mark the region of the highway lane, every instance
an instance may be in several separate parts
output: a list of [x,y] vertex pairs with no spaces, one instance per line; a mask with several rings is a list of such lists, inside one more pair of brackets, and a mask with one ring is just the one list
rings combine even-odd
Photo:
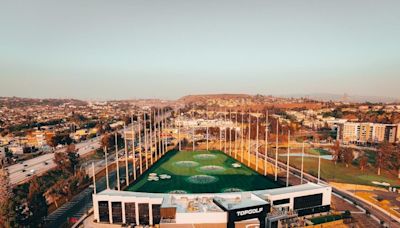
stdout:
[[[51,169],[55,168],[57,166],[54,162],[54,153],[48,153],[50,154],[45,154],[25,161],[21,164],[17,164],[7,167],[10,176],[10,184],[14,185],[22,183],[30,179],[35,175],[39,175],[46,172]],[[100,137],[97,137],[75,145],[79,155],[83,156],[90,152],[99,148],[100,146]],[[61,148],[55,152],[62,152],[66,150],[66,148]]]
[[[21,164],[17,164],[7,167],[9,174],[11,184],[14,185],[20,184],[25,182],[32,178],[33,176],[42,174],[56,167],[56,165],[54,162],[54,153],[48,153],[25,161]],[[88,153],[101,147],[101,136],[76,144],[75,146],[80,156],[84,156]],[[168,112],[161,116],[156,118],[156,122],[158,122],[165,118],[170,116],[172,112]],[[138,124],[134,122],[134,128],[135,132],[138,132],[139,128]],[[66,150],[66,147],[64,147],[54,152],[62,152]],[[128,130],[132,129],[132,124],[126,127]],[[123,130],[118,130],[119,133],[123,132]]]

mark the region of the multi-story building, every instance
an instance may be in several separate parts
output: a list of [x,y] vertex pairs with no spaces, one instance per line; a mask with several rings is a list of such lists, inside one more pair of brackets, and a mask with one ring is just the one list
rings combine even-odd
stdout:
[[338,125],[338,130],[337,139],[341,140],[345,143],[380,143],[386,141],[392,143],[399,142],[400,136],[400,125],[390,124],[366,123],[346,122],[348,123],[343,123]]
[[343,123],[345,124],[340,124],[338,128],[338,139],[339,139],[346,143],[352,142],[356,142],[358,138],[358,133],[359,127],[358,129],[359,124],[355,123]]

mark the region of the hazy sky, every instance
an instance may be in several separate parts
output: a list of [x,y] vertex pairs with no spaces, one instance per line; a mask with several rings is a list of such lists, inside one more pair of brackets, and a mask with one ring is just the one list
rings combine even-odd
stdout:
[[47,97],[67,97],[91,99],[145,98],[149,97],[174,98],[189,94],[214,93],[287,94],[308,93],[328,93],[390,96],[400,98],[400,0],[378,0],[374,1],[362,0],[307,0],[275,1],[259,0],[180,0],[107,1],[95,0],[36,1],[0,0],[0,96]]

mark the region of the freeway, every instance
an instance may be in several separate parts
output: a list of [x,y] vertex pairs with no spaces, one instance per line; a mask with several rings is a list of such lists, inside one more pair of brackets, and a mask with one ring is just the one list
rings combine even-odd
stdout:
[[[7,167],[9,173],[10,183],[13,185],[17,185],[25,182],[31,179],[33,176],[42,174],[56,167],[56,165],[54,162],[54,153],[49,153],[24,161],[24,162]],[[92,151],[97,149],[101,147],[100,140],[100,136],[80,143],[75,145],[79,155],[83,156]],[[170,111],[159,117],[155,120],[158,122],[162,119],[171,115],[171,111]],[[136,122],[133,129],[137,132],[139,127]],[[54,152],[63,152],[67,148],[62,148]],[[132,125],[126,127],[131,130]],[[118,131],[122,132],[123,130]]]
[[[16,185],[27,181],[35,175],[39,175],[48,171],[56,167],[56,165],[54,162],[54,153],[49,153],[24,161],[24,162],[7,167],[9,173],[10,181],[11,185]],[[100,136],[95,138],[91,139],[81,143],[76,144],[76,148],[80,156],[83,156],[92,151],[100,147]],[[62,152],[66,150],[66,148],[62,148],[54,152]]]

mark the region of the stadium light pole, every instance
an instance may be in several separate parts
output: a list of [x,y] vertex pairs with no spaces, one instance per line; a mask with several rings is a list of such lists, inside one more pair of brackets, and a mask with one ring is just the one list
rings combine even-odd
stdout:
[[268,138],[269,128],[268,113],[268,109],[266,112],[266,120],[265,137],[265,143],[264,160],[264,175],[267,176],[267,170],[268,166],[267,168],[268,160]]
[[224,153],[227,153],[227,125],[226,127],[227,123],[227,112],[225,109],[224,116],[224,121],[225,119],[224,123],[225,125],[224,132]]
[[289,184],[289,175],[290,159],[290,130],[288,130],[288,137],[287,152],[287,165],[286,169],[287,167],[286,181],[286,185],[288,188]]
[[150,152],[150,164],[153,165],[153,152],[152,150],[153,146],[153,142],[152,138],[153,134],[152,125],[152,111],[150,108],[149,123],[149,136]]
[[278,175],[278,158],[279,142],[279,121],[277,118],[276,133],[276,143],[275,160],[275,181],[279,180],[277,179]]
[[116,163],[117,179],[117,186],[119,192],[120,190],[120,179],[119,164],[118,148],[118,139],[117,132],[115,132],[115,143],[116,159]]
[[133,179],[136,180],[136,159],[135,142],[135,133],[134,129],[133,114],[132,115],[131,120],[132,124],[131,128],[132,142],[132,148],[133,164],[132,163],[133,170]]
[[156,114],[156,110],[154,110],[153,115],[153,123],[154,129],[153,133],[154,145],[154,151],[155,149],[154,153],[155,161],[156,161],[160,158],[158,157],[157,144],[157,125]]
[[105,156],[106,173],[106,185],[107,189],[110,189],[109,183],[109,179],[108,164],[108,156],[107,147],[105,146],[103,150],[104,150]]
[[258,150],[259,142],[259,117],[257,112],[256,121],[256,171],[258,171],[259,163],[259,148]]
[[181,132],[180,128],[181,130],[180,115],[180,111],[179,109],[178,116],[179,120],[178,127],[178,133],[179,147],[179,151],[183,150],[182,149],[181,144],[182,139],[181,141],[181,133],[179,132]]
[[148,167],[148,145],[147,128],[147,122],[146,113],[144,112],[143,114],[144,118],[144,122],[143,120],[144,125],[143,128],[144,132],[144,136],[145,152],[145,166],[147,171]]
[[[167,123],[166,113],[166,109],[164,106],[163,110],[164,118],[164,124],[166,129],[168,128]],[[164,155],[167,151],[168,149],[167,145],[168,143],[167,141],[167,137],[166,139],[164,134],[164,147],[165,145]]]
[[209,133],[208,118],[208,108],[207,106],[206,113],[206,124],[207,122],[206,129],[206,149],[208,152],[209,148]]
[[158,133],[158,140],[159,156],[161,157],[163,153],[163,149],[161,144],[162,144],[161,134],[162,128],[161,117],[160,112],[160,108],[158,108],[157,111],[158,115],[158,119],[160,119],[156,122],[158,122],[158,128],[159,126]]
[[235,159],[237,159],[237,140],[238,134],[237,130],[238,122],[238,112],[236,109],[235,116],[235,120],[236,122],[234,130],[235,130],[235,136],[234,147]]
[[138,128],[139,126],[138,133],[138,138],[139,154],[139,164],[140,174],[144,173],[143,172],[143,168],[142,155],[142,145],[141,128],[141,118],[139,114],[138,116]]
[[[229,131],[229,155],[232,156],[232,128],[230,124]],[[232,120],[232,110],[230,110],[229,113],[229,121],[231,124]]]
[[124,144],[125,160],[125,164],[126,178],[125,176],[126,182],[127,187],[129,184],[129,174],[128,157],[128,147],[126,133],[126,125],[124,121],[124,130],[123,128],[124,134]]
[[244,112],[242,109],[241,114],[241,141],[240,145],[241,149],[241,163],[243,163],[244,155]]
[[192,151],[196,150],[195,149],[195,128],[193,124],[192,129]]
[[302,150],[301,165],[301,184],[303,184],[304,168],[304,156],[305,144],[303,140],[302,146]]
[[319,184],[320,183],[320,179],[321,165],[321,154],[319,154],[318,161],[318,178],[317,183]]
[[249,109],[249,115],[248,122],[249,120],[248,127],[248,165],[250,168],[251,160],[251,113]]
[[220,151],[222,151],[222,129],[220,125],[219,127],[219,143]]
[[95,195],[97,191],[96,190],[96,182],[95,173],[95,169],[94,162],[92,162],[92,168],[93,182],[94,189],[94,193]]

